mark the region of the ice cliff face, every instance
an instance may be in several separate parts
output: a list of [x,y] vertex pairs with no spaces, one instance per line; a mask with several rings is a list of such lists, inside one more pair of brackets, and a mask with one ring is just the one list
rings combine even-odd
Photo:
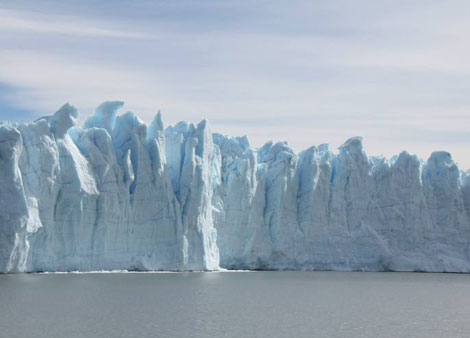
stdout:
[[215,270],[221,267],[231,269],[293,269],[443,271],[470,272],[470,172],[460,172],[447,152],[434,152],[426,163],[405,152],[391,159],[366,157],[360,137],[351,138],[334,153],[325,145],[310,148],[297,155],[284,143],[268,143],[258,149],[251,148],[247,138],[212,134],[207,121],[196,124],[182,122],[164,129],[160,113],[147,126],[132,113],[117,114],[124,102],[114,101],[101,104],[82,127],[77,126],[77,110],[67,104],[54,114],[27,124],[0,123],[0,272],[94,270]]

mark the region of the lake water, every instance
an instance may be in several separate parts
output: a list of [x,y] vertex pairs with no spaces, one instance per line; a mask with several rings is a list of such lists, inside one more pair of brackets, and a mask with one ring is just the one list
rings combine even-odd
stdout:
[[343,337],[347,338],[388,337],[470,337],[470,275],[445,274],[335,272],[219,272],[215,273],[152,273],[0,275],[0,337],[13,338],[135,337],[237,337]]

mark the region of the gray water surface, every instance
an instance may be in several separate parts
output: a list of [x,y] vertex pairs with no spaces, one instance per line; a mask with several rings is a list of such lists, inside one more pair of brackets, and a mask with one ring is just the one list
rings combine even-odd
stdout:
[[470,337],[470,275],[405,273],[317,272],[218,272],[214,273],[168,273],[54,274],[0,275],[0,337],[42,338],[107,337],[238,337],[336,337],[359,338],[375,337]]

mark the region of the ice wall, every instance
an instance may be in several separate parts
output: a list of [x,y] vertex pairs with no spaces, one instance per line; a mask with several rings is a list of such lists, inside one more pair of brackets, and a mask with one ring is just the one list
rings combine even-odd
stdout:
[[112,101],[101,104],[82,127],[77,126],[77,110],[68,103],[54,114],[27,124],[0,123],[0,272],[95,270],[186,270],[249,269],[449,271],[470,272],[470,172],[459,171],[448,152],[434,152],[426,163],[405,151],[391,159],[368,157],[363,150],[361,137],[350,138],[334,154],[326,145],[314,146],[296,155],[284,142],[269,142],[259,149],[253,149],[246,137],[231,137],[212,133],[207,121],[196,124],[181,122],[165,129],[159,112],[148,126],[131,112],[117,115],[124,102]]

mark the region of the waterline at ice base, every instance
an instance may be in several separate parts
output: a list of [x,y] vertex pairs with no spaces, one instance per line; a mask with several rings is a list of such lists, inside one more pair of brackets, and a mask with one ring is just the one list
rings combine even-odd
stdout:
[[104,102],[82,126],[77,125],[77,110],[67,103],[54,114],[26,124],[0,122],[0,272],[81,271],[112,270],[173,270],[263,269],[470,272],[470,172],[460,171],[447,152],[435,152],[424,162],[405,151],[392,158],[368,157],[364,151],[361,137],[350,138],[334,153],[326,145],[314,146],[296,154],[284,142],[268,143],[257,149],[251,147],[247,137],[233,137],[212,133],[207,120],[196,124],[184,122],[165,128],[159,113],[147,127],[133,112],[118,114],[122,101]]

